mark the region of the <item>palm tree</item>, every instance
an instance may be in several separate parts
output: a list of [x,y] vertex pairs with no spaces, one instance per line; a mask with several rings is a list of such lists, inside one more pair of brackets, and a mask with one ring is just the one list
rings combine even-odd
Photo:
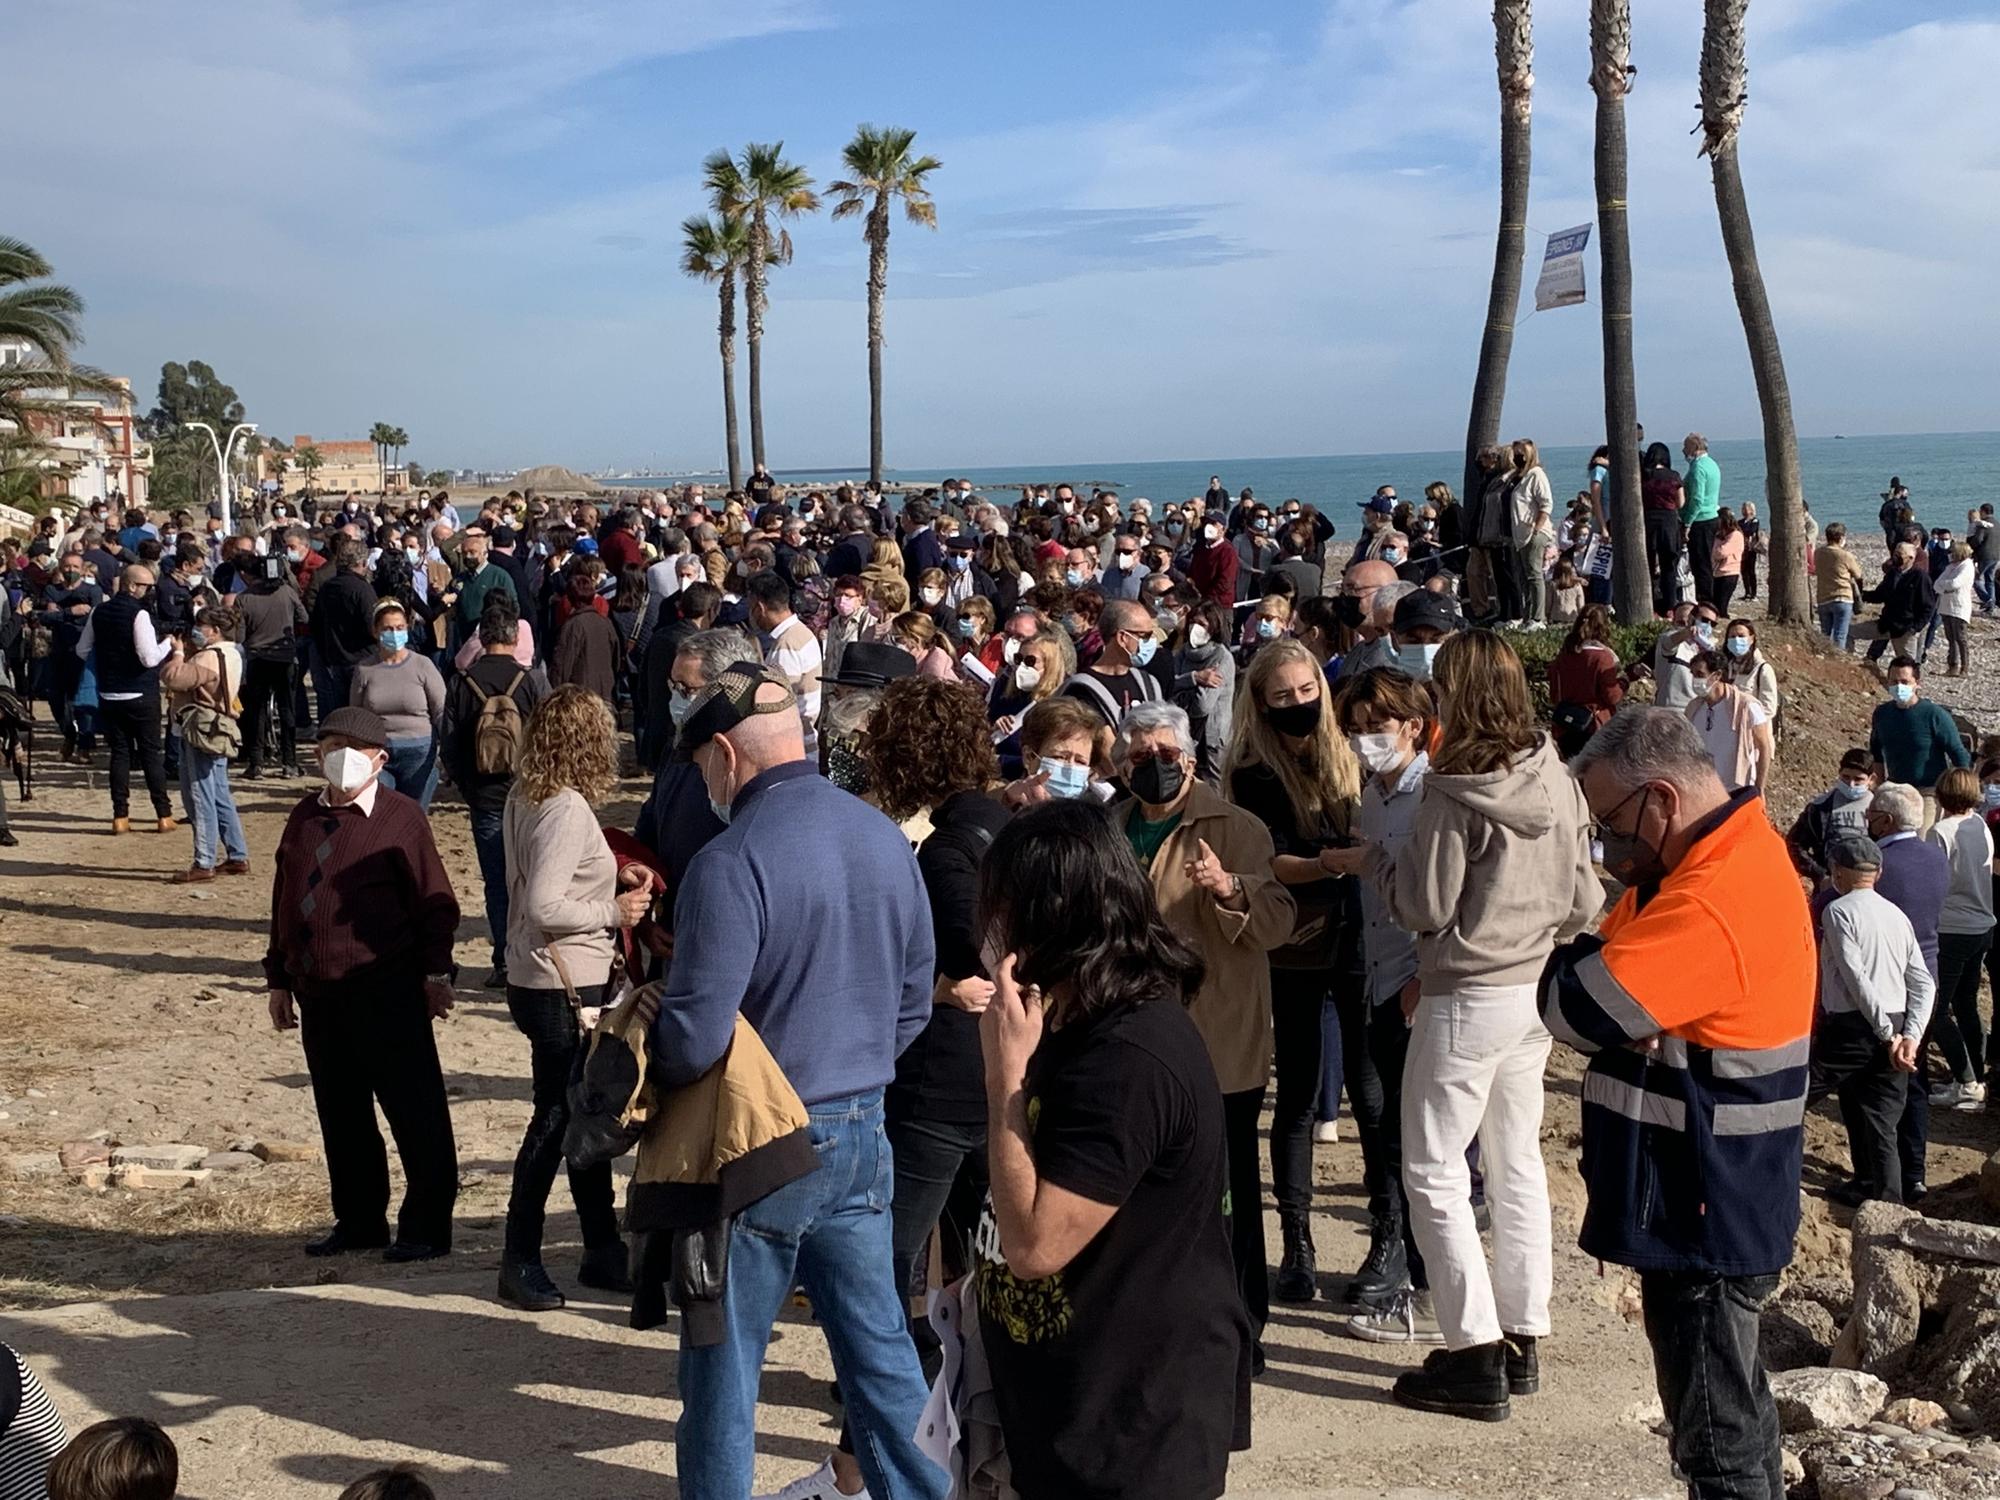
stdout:
[[1628,210],[1625,97],[1630,88],[1631,0],[1591,0],[1592,86],[1597,98],[1595,128],[1595,180],[1599,220],[1605,421],[1610,458],[1609,492],[1604,501],[1614,548],[1613,604],[1620,619],[1632,624],[1652,617],[1652,590],[1646,550],[1640,486],[1632,312],[1632,277]]
[[1500,103],[1501,206],[1487,317],[1480,350],[1466,444],[1465,492],[1469,500],[1478,495],[1482,479],[1475,463],[1477,451],[1498,441],[1516,312],[1520,298],[1530,177],[1533,43],[1531,0],[1495,0],[1493,15]]
[[703,163],[704,181],[716,210],[725,217],[747,223],[748,245],[744,271],[748,354],[748,386],[753,464],[763,465],[766,461],[761,394],[761,349],[766,292],[766,265],[788,263],[793,253],[792,240],[780,221],[817,210],[819,201],[806,170],[782,159],[783,143],[749,143],[736,159],[723,150],[711,154]]
[[1757,257],[1738,154],[1738,137],[1747,101],[1745,21],[1749,0],[1706,0],[1700,76],[1701,154],[1709,156],[1721,232],[1747,342],[1762,417],[1769,544],[1768,611],[1772,620],[1803,625],[1811,619],[1803,553],[1804,507],[1795,428],[1783,357]]
[[391,431],[390,438],[391,445],[395,451],[395,456],[391,467],[399,470],[402,466],[400,455],[402,450],[409,443],[410,439],[408,432],[399,426],[394,426]]
[[934,156],[911,157],[915,131],[899,128],[879,129],[864,123],[842,153],[850,178],[828,184],[838,201],[831,214],[835,220],[865,213],[864,238],[869,247],[867,336],[870,397],[870,478],[879,484],[883,476],[882,374],[881,359],[891,201],[901,197],[909,222],[935,229],[938,218],[925,179],[942,165]]
[[80,320],[84,307],[81,297],[68,287],[43,282],[53,273],[50,263],[29,245],[12,237],[0,236],[0,343],[18,341],[27,344],[40,363],[60,371],[69,364],[73,346],[81,341]]
[[696,215],[683,221],[683,250],[681,269],[689,276],[712,282],[718,287],[719,303],[718,329],[722,366],[727,464],[730,490],[741,490],[742,482],[739,429],[734,384],[736,345],[736,279],[748,256],[748,228],[741,219]]
[[324,464],[324,457],[317,445],[308,445],[297,450],[293,460],[305,479],[305,486],[309,490],[318,471]]
[[386,490],[386,477],[387,453],[392,441],[394,429],[387,423],[378,421],[371,426],[370,439],[376,449],[378,465],[378,489]]

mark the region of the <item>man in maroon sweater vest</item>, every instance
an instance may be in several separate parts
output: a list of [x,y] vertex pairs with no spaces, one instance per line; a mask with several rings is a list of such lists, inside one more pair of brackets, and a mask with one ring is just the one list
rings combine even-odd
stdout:
[[[278,1030],[300,1028],[324,1143],[335,1221],[331,1234],[305,1248],[316,1257],[386,1247],[384,1258],[397,1263],[440,1257],[450,1248],[458,1173],[454,1139],[431,1022],[451,1011],[456,970],[451,951],[460,911],[425,815],[413,799],[377,785],[387,760],[385,723],[372,711],[346,706],[325,716],[317,741],[327,785],[294,807],[276,851],[269,947],[264,959],[271,1018]],[[385,1149],[374,1117],[378,1100],[394,1136],[408,1183],[392,1244],[387,1219],[390,1188]]]

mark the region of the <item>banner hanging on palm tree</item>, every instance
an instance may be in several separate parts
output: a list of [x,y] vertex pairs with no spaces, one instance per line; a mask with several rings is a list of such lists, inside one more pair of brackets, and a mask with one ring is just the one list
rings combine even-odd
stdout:
[[1586,224],[1548,236],[1543,265],[1535,289],[1535,306],[1537,311],[1583,303],[1587,300],[1584,275],[1583,256],[1589,242],[1592,225]]

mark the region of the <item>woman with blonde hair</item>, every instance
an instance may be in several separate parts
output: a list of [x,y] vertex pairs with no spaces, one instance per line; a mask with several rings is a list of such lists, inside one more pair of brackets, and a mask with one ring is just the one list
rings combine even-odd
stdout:
[[1294,639],[1265,642],[1245,667],[1234,714],[1234,731],[1222,766],[1226,797],[1268,828],[1274,849],[1269,873],[1293,895],[1297,913],[1291,939],[1268,954],[1275,1047],[1276,1090],[1270,1138],[1271,1169],[1283,1237],[1283,1258],[1272,1292],[1280,1302],[1310,1303],[1316,1292],[1316,1253],[1311,1232],[1313,1129],[1320,1086],[1324,1010],[1333,987],[1354,987],[1359,926],[1354,881],[1336,877],[1319,861],[1322,852],[1349,840],[1361,785],[1360,766],[1337,725],[1323,669],[1310,650]]
[[[1510,1392],[1527,1393],[1538,1383],[1537,1341],[1550,1332],[1551,1215],[1539,1135],[1544,1105],[1543,1070],[1552,1042],[1540,1019],[1536,983],[1555,943],[1580,933],[1597,914],[1604,896],[1589,853],[1590,813],[1578,784],[1537,725],[1521,661],[1497,633],[1478,630],[1448,638],[1432,664],[1442,738],[1402,848],[1372,845],[1363,867],[1397,926],[1417,936],[1417,981],[1404,1002],[1412,1021],[1401,1113],[1404,1181],[1415,1240],[1427,1270],[1432,1296],[1411,1292],[1362,1336],[1446,1346],[1394,1383],[1395,1398],[1410,1407],[1493,1420],[1506,1416]],[[1480,1140],[1496,1262],[1490,1274],[1469,1197],[1467,1147]]]
[[[542,1246],[546,1201],[563,1158],[562,1140],[568,1123],[566,1088],[586,1014],[606,1005],[616,949],[614,931],[630,928],[646,915],[652,899],[648,876],[641,866],[628,867],[623,879],[593,809],[609,797],[617,783],[616,729],[609,707],[593,693],[573,685],[556,688],[529,716],[503,820],[508,911],[507,998],[510,1016],[530,1042],[533,1112],[515,1162],[499,1282],[499,1299],[530,1312],[560,1309],[565,1300],[543,1267]],[[629,1290],[625,1248],[614,1213],[611,1168],[607,1163],[567,1172],[585,1246],[578,1282],[605,1290]]]
[[1515,554],[1516,575],[1521,585],[1522,622],[1538,626],[1544,622],[1547,554],[1554,537],[1553,492],[1533,439],[1517,439],[1511,446],[1512,472],[1506,489],[1508,514]]
[[1499,445],[1480,448],[1475,464],[1484,478],[1476,498],[1477,512],[1473,540],[1487,561],[1494,608],[1502,621],[1519,620],[1526,612],[1526,601],[1513,532],[1509,495],[1514,466],[1512,446]]
[[908,610],[895,616],[890,623],[890,640],[916,659],[918,675],[939,681],[955,681],[957,676],[955,661],[933,617],[923,610]]
[[[1035,705],[1055,696],[1078,670],[1074,647],[1065,630],[1046,626],[1020,644],[1011,663],[1004,663],[996,676],[988,700],[988,712],[1003,770],[1016,775],[1020,768],[1020,733],[1025,715]],[[1108,735],[1098,749],[1099,769],[1104,769],[1103,753],[1108,750]]]

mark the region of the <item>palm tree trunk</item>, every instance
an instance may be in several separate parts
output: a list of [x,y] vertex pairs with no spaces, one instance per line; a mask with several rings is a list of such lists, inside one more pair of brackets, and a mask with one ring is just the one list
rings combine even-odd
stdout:
[[1619,618],[1629,625],[1653,617],[1651,575],[1647,558],[1640,486],[1632,305],[1632,274],[1627,201],[1627,144],[1625,96],[1630,84],[1631,0],[1592,0],[1590,19],[1593,57],[1592,85],[1596,95],[1594,164],[1599,226],[1605,419],[1610,458],[1609,493],[1604,499],[1614,548],[1613,604]]
[[740,491],[742,487],[739,426],[734,385],[735,351],[735,268],[728,267],[719,281],[720,316],[718,325],[722,370],[728,483],[730,491]]
[[870,406],[870,478],[879,485],[883,478],[882,353],[889,228],[889,195],[884,191],[878,193],[868,229],[869,255],[867,327]]
[[1765,455],[1766,518],[1769,534],[1768,613],[1773,621],[1804,625],[1812,620],[1805,562],[1804,505],[1793,414],[1781,349],[1757,256],[1737,147],[1747,95],[1745,23],[1748,0],[1706,0],[1701,72],[1702,153],[1710,157],[1719,222],[1759,398]]
[[746,265],[746,310],[748,361],[748,391],[753,466],[766,463],[761,384],[761,351],[766,271],[767,226],[760,212],[751,224],[749,256]]
[[1522,276],[1531,163],[1532,57],[1532,17],[1530,0],[1496,0],[1494,18],[1501,113],[1501,204],[1487,316],[1480,349],[1466,443],[1464,492],[1469,504],[1475,500],[1481,479],[1475,460],[1478,449],[1497,443]]

